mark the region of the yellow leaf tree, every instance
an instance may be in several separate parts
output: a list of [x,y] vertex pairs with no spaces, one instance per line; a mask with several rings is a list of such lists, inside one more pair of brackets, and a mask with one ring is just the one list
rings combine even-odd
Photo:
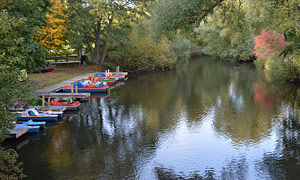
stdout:
[[53,5],[49,10],[50,11],[46,14],[47,18],[47,23],[43,24],[43,28],[40,28],[35,36],[35,41],[42,45],[43,46],[48,50],[50,51],[50,54],[55,54],[62,50],[62,48],[66,43],[66,29],[64,25],[66,16],[63,12],[66,7],[63,1],[59,0],[50,0]]

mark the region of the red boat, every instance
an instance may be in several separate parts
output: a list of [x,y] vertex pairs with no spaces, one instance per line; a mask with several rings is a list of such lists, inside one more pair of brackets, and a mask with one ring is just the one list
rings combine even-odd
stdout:
[[60,101],[56,99],[57,100],[53,100],[50,104],[50,106],[65,106],[66,108],[66,110],[77,110],[80,105],[80,102],[78,101],[74,101],[71,103],[70,104],[66,103],[68,101]]
[[118,79],[119,78],[113,78],[107,77],[103,79],[101,75],[100,77],[89,76],[88,79],[89,81],[94,82],[106,82],[106,84],[110,86],[115,85]]

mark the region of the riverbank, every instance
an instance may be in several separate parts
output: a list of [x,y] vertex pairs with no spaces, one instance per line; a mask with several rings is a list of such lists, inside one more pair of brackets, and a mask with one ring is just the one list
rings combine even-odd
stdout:
[[37,85],[38,89],[46,87],[75,77],[86,73],[96,72],[105,71],[105,67],[102,65],[83,65],[85,66],[81,66],[61,67],[54,67],[55,70],[50,72],[44,73],[38,73],[28,74],[28,79],[29,77],[28,83],[32,83]]

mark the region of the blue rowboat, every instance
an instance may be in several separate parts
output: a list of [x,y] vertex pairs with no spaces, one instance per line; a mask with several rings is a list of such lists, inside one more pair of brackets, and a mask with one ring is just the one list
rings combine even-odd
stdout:
[[32,109],[29,109],[23,112],[21,116],[16,120],[21,121],[30,121],[28,120],[37,121],[57,121],[58,119],[58,115],[49,115],[46,113],[40,113],[34,108],[30,108]]
[[[109,87],[109,86],[102,82],[96,82],[95,84],[91,84],[84,82],[85,83],[78,81],[72,85],[74,86],[64,86],[62,87],[62,91],[67,92],[71,92],[73,88],[73,91],[75,92],[77,90],[77,92],[90,92],[94,93],[99,92],[106,93]],[[76,87],[77,85],[77,88]]]
[[46,116],[32,116],[24,117],[20,117],[16,120],[21,121],[26,121],[30,120],[37,121],[57,121],[58,117],[58,115],[50,115]]
[[35,122],[31,120],[30,120],[26,122],[22,122],[19,124],[22,124],[26,126],[38,126],[42,129],[46,127],[46,122]]
[[28,133],[39,133],[40,126],[27,126],[28,128]]

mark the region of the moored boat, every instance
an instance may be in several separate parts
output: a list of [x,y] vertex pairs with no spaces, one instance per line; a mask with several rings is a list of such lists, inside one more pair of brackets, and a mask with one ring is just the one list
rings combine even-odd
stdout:
[[38,122],[35,122],[31,120],[30,120],[26,122],[18,122],[18,124],[23,124],[25,126],[38,126],[42,129],[44,129],[46,126],[46,122],[42,121]]
[[109,86],[115,85],[118,79],[119,78],[115,78],[105,77],[104,78],[101,76],[97,77],[99,76],[93,77],[95,76],[89,76],[88,79],[88,81],[93,82],[104,82]]
[[94,83],[94,84],[87,81],[88,82],[82,82],[78,81],[73,84],[73,87],[71,86],[64,86],[62,87],[62,91],[67,92],[71,92],[72,90],[72,88],[75,93],[75,91],[80,92],[107,92],[107,91],[109,87],[105,82],[100,82]]
[[[35,108],[38,112],[38,113],[43,114],[54,115],[58,115],[59,118],[63,116],[63,112],[61,111],[51,111],[53,110],[45,111],[39,111]],[[22,113],[25,111],[23,110],[22,111],[12,112],[15,113],[22,115]]]
[[109,77],[114,78],[118,78],[118,82],[119,81],[125,80],[125,75],[119,73],[119,74],[114,75],[110,75]]
[[78,101],[72,101],[74,102],[66,101],[61,101],[57,99],[53,100],[50,104],[50,106],[65,106],[66,108],[66,110],[78,110],[79,106],[80,106],[80,102]]
[[108,73],[99,72],[96,76],[96,77],[100,77],[102,76],[104,78],[109,79],[114,78],[118,80],[118,81],[123,80],[125,80],[125,76],[127,75],[126,73],[122,74],[124,73],[114,73],[114,74],[107,72]]
[[26,121],[30,120],[35,121],[57,121],[58,117],[58,115],[51,115],[44,113],[39,113],[36,109],[32,108],[27,110],[22,113],[21,117],[20,117],[16,120],[21,121]]

